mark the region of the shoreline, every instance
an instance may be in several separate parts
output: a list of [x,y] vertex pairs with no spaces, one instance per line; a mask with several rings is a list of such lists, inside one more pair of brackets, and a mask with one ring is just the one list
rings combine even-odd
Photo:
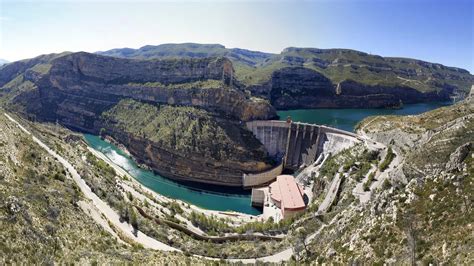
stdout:
[[[258,215],[254,215],[235,211],[222,211],[206,209],[202,207],[196,205],[180,199],[173,199],[158,193],[147,187],[141,183],[127,171],[120,166],[116,164],[112,161],[102,152],[91,147],[87,144],[87,149],[96,156],[103,160],[113,168],[114,168],[119,176],[128,178],[128,180],[120,180],[125,183],[128,181],[134,185],[137,186],[145,192],[148,193],[156,199],[162,202],[168,203],[174,201],[179,203],[182,207],[187,209],[190,211],[196,211],[206,215],[212,215],[218,218],[227,218],[239,223],[246,222],[258,221],[263,219],[263,213]],[[143,195],[146,197],[148,195]]]

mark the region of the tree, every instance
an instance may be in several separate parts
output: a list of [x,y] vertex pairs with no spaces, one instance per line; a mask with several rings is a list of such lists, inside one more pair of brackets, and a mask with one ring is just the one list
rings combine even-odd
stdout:
[[311,252],[306,242],[306,238],[308,233],[304,227],[300,227],[295,230],[292,238],[293,248],[294,253],[297,260],[301,262],[303,255],[303,250],[306,254],[306,256],[309,256]]
[[132,226],[134,230],[134,235],[137,236],[138,228],[138,220],[137,215],[133,207],[130,207],[129,209],[130,223]]

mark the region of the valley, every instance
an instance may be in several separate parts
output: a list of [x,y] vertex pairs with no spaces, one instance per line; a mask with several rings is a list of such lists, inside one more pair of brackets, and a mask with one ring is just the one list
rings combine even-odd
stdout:
[[[472,263],[472,236],[458,233],[470,230],[472,218],[472,146],[473,132],[472,75],[463,70],[417,60],[378,57],[352,50],[300,48],[287,48],[279,55],[208,45],[181,44],[128,51],[124,57],[121,49],[95,54],[82,52],[45,55],[0,67],[0,104],[2,109],[0,182],[1,214],[10,236],[2,236],[5,263],[22,262],[21,257],[12,256],[13,251],[27,255],[30,263],[53,262],[68,262],[80,257],[84,263],[102,262],[159,263],[256,263],[261,262],[286,263],[388,263],[416,261],[426,263]],[[45,239],[47,244],[35,252],[28,241],[32,239]],[[441,231],[450,241],[442,240],[435,230]],[[462,97],[450,105],[453,95]],[[72,223],[84,230],[71,230]],[[458,208],[463,215],[454,215]],[[91,252],[84,251],[89,244]]]

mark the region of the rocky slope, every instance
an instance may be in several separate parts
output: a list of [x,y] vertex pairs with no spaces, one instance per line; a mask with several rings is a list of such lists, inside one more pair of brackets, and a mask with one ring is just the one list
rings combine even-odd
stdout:
[[[246,133],[239,121],[253,119],[268,119],[276,116],[274,108],[266,101],[253,98],[241,91],[234,77],[232,64],[228,59],[220,57],[196,59],[139,60],[114,58],[85,53],[79,53],[41,56],[34,59],[12,63],[0,69],[1,103],[13,111],[21,113],[32,120],[51,122],[57,122],[67,127],[84,132],[98,134],[104,126],[108,133],[131,149],[138,158],[166,176],[195,181],[239,186],[242,173],[259,171],[271,167],[263,153],[245,160],[243,155],[238,158],[218,158],[204,168],[206,155],[204,151],[193,147],[196,151],[193,156],[186,157],[187,150],[183,150],[178,147],[163,149],[155,145],[153,150],[143,156],[150,140],[140,135],[128,134],[125,129],[111,126],[112,121],[104,121],[103,113],[113,108],[123,99],[133,99],[153,105],[192,106],[196,112],[209,112],[213,114],[209,118],[212,122],[228,120],[233,130],[239,132],[239,138],[251,142],[255,140],[252,135]],[[250,154],[259,149],[259,145],[237,146]],[[167,158],[178,165],[160,165],[154,164],[161,159]],[[189,117],[189,113],[180,112],[176,117],[178,120]],[[209,138],[197,135],[196,138]],[[121,121],[126,124],[131,121]],[[182,159],[174,161],[175,157]],[[152,128],[157,131],[162,129]]]
[[125,145],[138,161],[147,165],[162,175],[173,179],[231,186],[242,186],[242,177],[244,173],[264,171],[272,167],[271,161],[267,158],[265,148],[250,132],[242,128],[238,122],[221,118],[217,115],[206,111],[191,107],[156,106],[131,100],[123,100],[102,115],[100,122],[103,129],[101,134],[113,136],[115,140]]
[[[190,105],[222,112],[229,116],[243,120],[269,118],[275,116],[274,110],[267,102],[251,100],[233,85],[233,70],[231,62],[224,58],[186,59],[176,60],[177,59],[144,61],[105,57],[81,52],[72,54],[63,55],[43,63],[43,57],[36,58],[29,61],[10,64],[0,69],[0,85],[8,88],[10,84],[20,79],[24,82],[31,82],[35,88],[17,97],[15,102],[25,102],[29,113],[36,113],[38,117],[46,120],[57,119],[66,121],[80,115],[82,120],[87,120],[90,115],[100,113],[117,103],[120,99],[129,98],[163,104],[182,105]],[[71,125],[86,129],[91,126],[84,121],[74,121]]]
[[[3,109],[0,118],[0,256],[3,264],[66,264],[70,263],[89,264],[104,263],[108,264],[139,263],[153,264],[197,262],[178,254],[146,250],[137,245],[131,245],[117,239],[117,234],[112,234],[95,222],[90,211],[82,210],[81,206],[87,205],[85,197],[60,163],[33,141],[31,137],[23,132],[3,115]],[[101,176],[102,181],[105,177],[90,166],[91,175]],[[64,143],[57,143],[56,147],[63,147]]]
[[[362,179],[356,174],[364,163],[359,160],[359,166],[348,166],[345,180],[340,190],[337,203],[333,205],[330,212],[320,217],[327,225],[303,250],[302,260],[325,262],[354,263],[364,263],[441,264],[445,263],[462,264],[472,264],[474,258],[471,251],[474,241],[472,231],[474,193],[472,184],[474,177],[474,156],[472,142],[474,138],[474,104],[472,98],[460,103],[415,116],[381,116],[368,118],[359,125],[358,132],[386,145],[394,153],[386,164],[384,159],[378,165],[378,173]],[[344,157],[351,157],[346,152],[335,156],[335,164],[331,161],[325,168],[336,169],[341,166],[336,162],[348,162]],[[371,182],[361,191],[357,191],[361,181],[366,183]],[[383,159],[389,152],[385,149],[380,152]]]
[[[270,99],[272,104],[278,109],[304,108],[347,107],[355,108],[368,107],[387,107],[398,106],[400,102],[407,103],[430,101],[448,100],[451,95],[465,96],[474,80],[473,76],[466,70],[423,61],[415,59],[384,57],[347,49],[287,48],[279,54],[271,54],[238,49],[228,49],[221,45],[187,44],[169,44],[154,46],[146,46],[139,49],[113,49],[99,54],[117,57],[132,58],[196,58],[219,55],[228,57],[233,63],[236,70],[236,79],[256,96]],[[296,99],[294,93],[295,87],[299,90],[304,90],[309,97]],[[330,95],[320,91],[332,91]]]

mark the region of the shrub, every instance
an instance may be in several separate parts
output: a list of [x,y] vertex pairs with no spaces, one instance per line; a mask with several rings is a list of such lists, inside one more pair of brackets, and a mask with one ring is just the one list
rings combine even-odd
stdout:
[[382,162],[379,166],[379,170],[382,172],[387,169],[390,164],[396,156],[391,147],[389,147],[387,151],[387,154]]
[[383,183],[382,188],[385,190],[390,188],[391,186],[390,180],[389,182],[388,179],[385,179]]

